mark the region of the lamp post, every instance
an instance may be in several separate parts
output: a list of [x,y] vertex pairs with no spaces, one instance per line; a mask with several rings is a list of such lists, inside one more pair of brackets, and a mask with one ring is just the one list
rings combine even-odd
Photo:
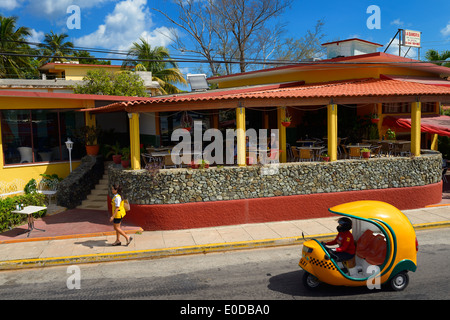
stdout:
[[65,143],[69,153],[70,170],[71,173],[72,171],[72,166],[71,151],[73,147],[73,143],[69,137]]

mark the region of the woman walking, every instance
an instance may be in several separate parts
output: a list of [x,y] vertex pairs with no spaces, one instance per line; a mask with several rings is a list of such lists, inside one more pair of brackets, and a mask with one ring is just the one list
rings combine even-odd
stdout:
[[132,236],[127,236],[125,232],[121,228],[121,222],[126,213],[124,206],[124,202],[122,198],[122,188],[118,185],[112,185],[111,189],[113,196],[111,204],[112,208],[112,214],[110,220],[113,224],[116,232],[116,241],[111,245],[116,246],[121,245],[120,238],[121,234],[126,240],[127,247],[132,240]]

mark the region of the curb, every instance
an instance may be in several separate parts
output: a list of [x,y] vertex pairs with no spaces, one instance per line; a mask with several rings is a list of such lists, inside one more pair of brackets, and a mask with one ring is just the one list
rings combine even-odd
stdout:
[[[0,261],[0,270],[8,270],[57,266],[79,264],[107,262],[112,262],[142,259],[156,259],[171,256],[176,256],[226,251],[263,248],[294,245],[300,245],[306,240],[312,238],[320,240],[332,239],[337,233],[329,233],[327,234],[309,235],[303,239],[303,237],[292,237],[258,240],[200,245],[168,248],[118,252],[73,256],[49,258],[24,259],[5,261]],[[413,225],[415,230],[421,230],[450,227],[450,221],[444,221],[440,222],[436,222],[417,224]]]

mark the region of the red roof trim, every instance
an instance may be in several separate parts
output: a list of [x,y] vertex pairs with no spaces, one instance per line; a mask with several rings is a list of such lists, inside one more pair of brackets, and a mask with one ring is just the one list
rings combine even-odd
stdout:
[[46,98],[63,99],[86,100],[100,100],[123,101],[146,100],[151,98],[145,97],[140,97],[118,96],[86,94],[63,93],[47,92],[21,91],[4,90],[0,90],[0,96],[11,97],[34,98]]

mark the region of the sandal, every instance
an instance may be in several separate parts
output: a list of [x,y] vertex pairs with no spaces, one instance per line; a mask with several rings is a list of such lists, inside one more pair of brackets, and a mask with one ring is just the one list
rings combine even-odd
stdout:
[[128,246],[131,242],[133,239],[134,238],[130,236],[127,242],[126,246]]
[[121,242],[116,242],[111,245],[113,246],[120,246],[121,244]]

